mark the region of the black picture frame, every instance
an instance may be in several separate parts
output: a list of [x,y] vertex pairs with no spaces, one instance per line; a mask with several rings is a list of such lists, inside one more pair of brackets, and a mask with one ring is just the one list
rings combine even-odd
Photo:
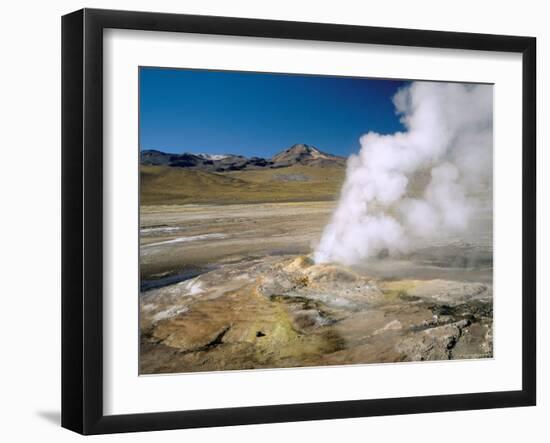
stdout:
[[[536,38],[526,37],[371,27],[173,14],[83,9],[64,16],[62,20],[62,426],[82,434],[96,434],[342,418],[526,406],[536,405]],[[103,31],[108,28],[325,41],[508,52],[521,54],[523,70],[522,125],[523,182],[522,311],[522,389],[516,391],[492,392],[315,403],[119,415],[103,415],[103,298],[103,183]]]

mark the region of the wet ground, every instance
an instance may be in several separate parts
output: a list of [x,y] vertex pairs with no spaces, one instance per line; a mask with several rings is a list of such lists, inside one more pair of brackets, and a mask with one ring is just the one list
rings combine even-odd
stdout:
[[221,206],[201,205],[141,207],[141,283],[140,308],[141,345],[140,367],[143,374],[282,367],[311,366],[492,357],[492,234],[489,213],[479,213],[478,226],[469,237],[447,239],[442,242],[427,244],[407,256],[374,260],[359,267],[347,268],[336,264],[314,265],[309,256],[334,206],[334,202],[313,202]]

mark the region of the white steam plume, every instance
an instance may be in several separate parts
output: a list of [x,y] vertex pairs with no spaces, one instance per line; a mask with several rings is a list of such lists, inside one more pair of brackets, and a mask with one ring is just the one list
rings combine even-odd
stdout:
[[492,86],[449,83],[415,82],[398,91],[392,100],[406,130],[388,136],[370,132],[362,136],[360,152],[348,159],[346,176],[338,205],[315,251],[314,258],[317,263],[334,262],[354,264],[384,252],[393,255],[410,251],[419,241],[462,232],[467,229],[481,189],[492,187]]

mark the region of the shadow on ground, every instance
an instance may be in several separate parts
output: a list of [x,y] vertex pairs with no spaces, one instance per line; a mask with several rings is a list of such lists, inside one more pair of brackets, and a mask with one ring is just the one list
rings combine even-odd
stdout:
[[57,410],[50,410],[48,411],[36,411],[36,415],[46,421],[53,425],[60,426],[61,422],[61,412]]

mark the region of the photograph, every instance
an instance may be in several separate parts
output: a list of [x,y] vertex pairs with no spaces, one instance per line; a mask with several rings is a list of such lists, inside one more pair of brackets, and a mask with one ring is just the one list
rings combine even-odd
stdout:
[[3,4],[1,94],[4,167],[2,171],[3,341],[0,442],[111,443],[182,443],[336,443],[353,435],[384,443],[539,442],[549,435],[550,385],[543,377],[550,369],[550,322],[545,321],[550,290],[550,190],[550,154],[543,155],[543,137],[550,118],[550,56],[550,27],[543,3],[530,0],[502,5],[466,0],[454,8],[438,2],[323,2],[223,0],[181,2],[32,0]]
[[255,72],[226,71],[139,66],[139,152],[140,158],[139,253],[139,375],[493,358],[493,84]]

